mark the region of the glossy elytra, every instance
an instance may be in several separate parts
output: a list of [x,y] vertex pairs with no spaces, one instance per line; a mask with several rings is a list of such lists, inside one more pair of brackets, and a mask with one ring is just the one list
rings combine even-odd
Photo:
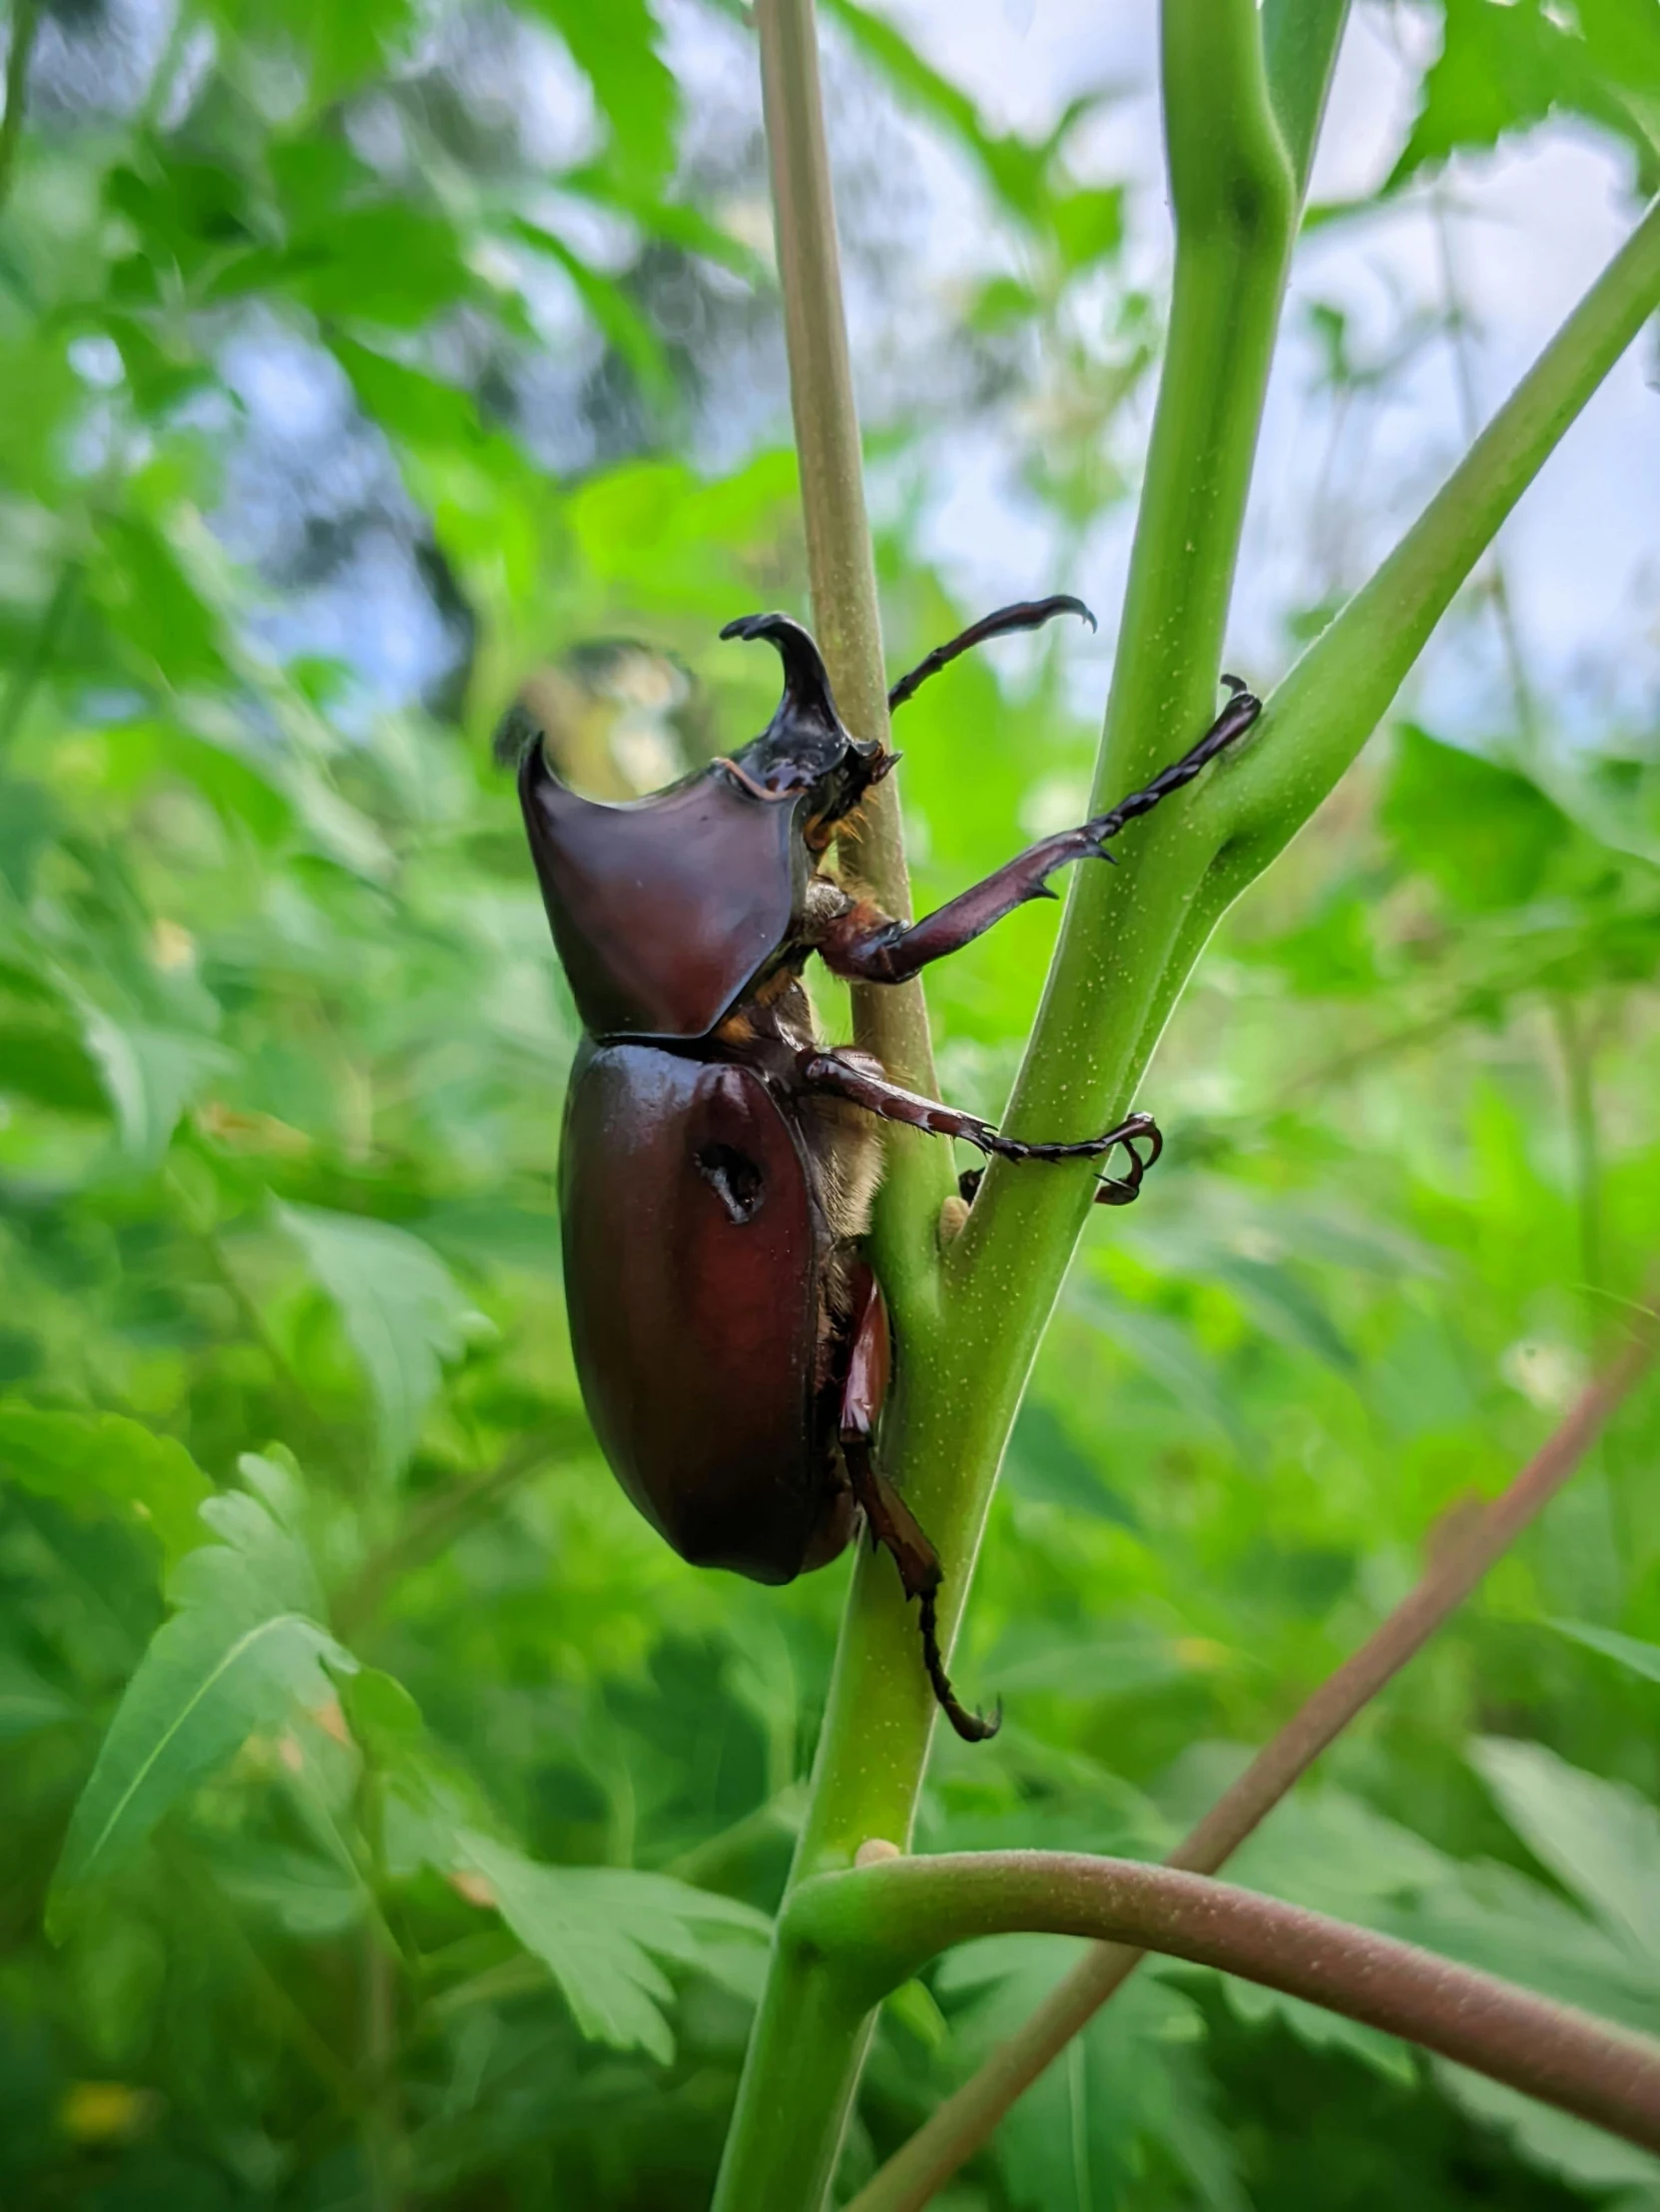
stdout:
[[[1044,1163],[1124,1154],[1123,1173],[1100,1179],[1099,1201],[1129,1203],[1162,1141],[1145,1113],[1087,1140],[1027,1144],[974,1116],[898,1088],[871,1056],[820,1041],[800,975],[810,955],[860,983],[895,984],[977,937],[1071,860],[1100,855],[1121,828],[1188,782],[1256,720],[1260,704],[1233,678],[1231,702],[1193,749],[1106,815],[1042,840],[914,925],[892,919],[836,872],[829,853],[838,827],[898,758],[842,727],[814,638],[776,612],[736,620],[721,635],[771,642],[784,662],[784,696],[766,731],[649,799],[622,805],[587,800],[563,785],[520,709],[503,728],[523,745],[518,790],[552,933],[585,1031],[568,1092],[560,1168],[565,1283],[576,1371],[600,1444],[630,1498],[685,1559],[780,1584],[834,1557],[860,1521],[894,1559],[906,1596],[919,1601],[922,1654],[936,1697],[960,1736],[983,1739],[997,1725],[963,1709],[947,1680],[935,1632],[938,1557],[875,1453],[890,1353],[885,1301],[860,1245],[882,1164],[878,1120],[896,1120],[1011,1160]],[[892,707],[972,644],[1085,607],[1062,596],[1000,610],[930,655],[892,689]]]

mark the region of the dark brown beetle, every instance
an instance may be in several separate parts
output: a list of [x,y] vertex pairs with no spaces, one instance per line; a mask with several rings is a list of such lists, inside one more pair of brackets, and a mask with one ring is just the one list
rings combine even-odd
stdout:
[[[557,948],[585,1031],[568,1092],[560,1169],[565,1282],[576,1371],[599,1441],[630,1498],[685,1559],[778,1584],[829,1561],[846,1545],[861,1509],[872,1540],[891,1551],[907,1597],[918,1597],[924,1660],[938,1700],[960,1736],[980,1740],[997,1726],[962,1708],[945,1676],[934,1624],[940,1565],[928,1539],[872,1455],[890,1356],[884,1299],[858,1248],[881,1167],[875,1116],[967,1141],[987,1155],[1044,1162],[1100,1157],[1122,1145],[1129,1165],[1096,1192],[1105,1204],[1129,1203],[1161,1146],[1155,1123],[1143,1113],[1088,1141],[1024,1144],[974,1116],[897,1088],[871,1056],[820,1043],[800,974],[811,951],[845,978],[895,984],[974,939],[1076,857],[1099,856],[1123,825],[1187,782],[1255,720],[1261,707],[1232,677],[1233,700],[1193,750],[1108,814],[1041,841],[916,924],[896,922],[840,880],[826,860],[835,830],[898,758],[842,728],[816,642],[797,622],[780,613],[743,617],[721,635],[772,642],[784,662],[784,695],[769,728],[742,750],[633,805],[592,802],[562,784],[521,714],[504,731],[524,738],[518,792]],[[1063,597],[1002,609],[931,654],[889,694],[892,707],[968,646],[1084,606]]]

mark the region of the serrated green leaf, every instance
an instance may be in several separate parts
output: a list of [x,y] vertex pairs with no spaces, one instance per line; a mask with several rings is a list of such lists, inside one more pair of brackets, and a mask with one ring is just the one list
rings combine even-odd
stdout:
[[619,2049],[640,2048],[665,2065],[673,2059],[675,2046],[666,2011],[674,1993],[657,1960],[695,1967],[704,1962],[705,1936],[746,1933],[763,1941],[771,1924],[751,1908],[665,1877],[622,1869],[566,1868],[543,1865],[479,1833],[466,1831],[457,1839],[461,1864],[487,1881],[501,1917],[523,1945],[545,1964],[556,1980],[583,2035]]
[[1490,1737],[1476,1744],[1470,1759],[1492,1791],[1508,1821],[1539,1860],[1578,1898],[1616,1940],[1633,1942],[1660,1973],[1660,1811],[1628,1787],[1574,1768],[1541,1745]]
[[1228,2003],[1241,2018],[1258,2025],[1275,2020],[1312,2048],[1342,2051],[1387,2079],[1408,2088],[1417,2079],[1417,2068],[1408,2046],[1400,2040],[1319,2006],[1234,1977],[1222,1977]]
[[320,1708],[335,1694],[327,1668],[349,1670],[354,1663],[320,1623],[321,1601],[309,1555],[290,1517],[292,1480],[275,1462],[248,1458],[243,1470],[261,1493],[227,1492],[205,1503],[201,1515],[221,1540],[189,1552],[177,1564],[168,1587],[174,1614],[156,1633],[120,1704],[74,1811],[53,1883],[48,1923],[61,1932],[76,1891],[128,1864],[159,1820],[228,1759],[256,1729],[276,1727],[297,1703]]
[[[1087,2212],[1116,2203],[1143,2165],[1143,2143],[1156,2139],[1190,2180],[1196,2200],[1218,2212],[1245,2212],[1235,2149],[1207,2106],[1208,2093],[1194,2053],[1202,2021],[1192,1998],[1156,1972],[1142,1972],[1094,2018],[1005,2118],[997,2137],[997,2154],[1010,2199],[1023,2212]],[[970,2058],[978,2058],[1015,2029],[1084,1950],[1070,1939],[1044,1936],[993,1937],[961,1946],[940,1964],[935,1984],[946,1996],[973,1991],[973,2000],[953,2021],[954,2036]]]
[[1643,2212],[1660,2198],[1660,2160],[1630,2143],[1480,2075],[1438,2059],[1432,2062],[1436,2078],[1467,2113],[1509,2138],[1519,2152],[1533,2164],[1558,2175],[1578,2189],[1599,2192],[1618,2189],[1641,2191],[1639,2196],[1619,2200],[1628,2212]]
[[233,1054],[211,1038],[118,1018],[99,1007],[89,1006],[82,1015],[86,1044],[101,1073],[126,1152],[139,1168],[153,1168],[167,1149],[182,1114],[212,1078],[234,1064]]
[[1626,140],[1652,169],[1655,142],[1642,116],[1656,89],[1649,76],[1656,40],[1652,26],[1641,21],[1648,0],[1609,0],[1582,23],[1593,35],[1584,37],[1539,0],[1445,0],[1442,52],[1423,80],[1418,112],[1385,192],[1395,190],[1419,169],[1439,164],[1459,149],[1490,149],[1509,133],[1530,128],[1555,109],[1572,111]]
[[389,1225],[362,1218],[277,1203],[275,1218],[299,1246],[315,1279],[333,1303],[364,1372],[375,1410],[380,1462],[386,1473],[399,1471],[415,1445],[426,1410],[441,1384],[443,1363],[459,1357],[476,1316],[438,1257],[419,1239]]
[[155,1534],[170,1562],[206,1541],[200,1511],[214,1487],[182,1444],[122,1415],[48,1410],[0,1401],[0,1477],[77,1507],[93,1500],[116,1507],[122,1518]]

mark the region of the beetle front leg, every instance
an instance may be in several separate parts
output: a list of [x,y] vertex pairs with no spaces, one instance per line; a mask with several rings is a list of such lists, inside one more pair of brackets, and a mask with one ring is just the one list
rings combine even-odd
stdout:
[[1237,677],[1223,678],[1235,695],[1195,747],[1107,813],[1043,839],[915,924],[900,923],[865,901],[854,902],[822,923],[814,941],[830,970],[850,980],[893,984],[909,980],[930,962],[961,949],[1025,901],[1057,895],[1047,888],[1047,877],[1071,861],[1093,857],[1110,858],[1105,845],[1129,822],[1149,812],[1188,782],[1257,721],[1262,706]]
[[949,1680],[938,1644],[936,1603],[943,1576],[936,1551],[917,1519],[873,1457],[874,1426],[885,1389],[890,1351],[885,1306],[872,1273],[861,1267],[861,1300],[847,1376],[842,1387],[838,1432],[844,1466],[855,1498],[863,1510],[872,1542],[887,1550],[895,1564],[906,1599],[918,1598],[923,1662],[939,1706],[960,1738],[968,1742],[985,1741],[996,1733],[1002,1720],[1000,1703],[989,1720],[963,1707]]
[[[835,1096],[876,1115],[932,1134],[965,1140],[989,1156],[1047,1163],[1099,1158],[1121,1145],[1131,1163],[1123,1178],[1100,1177],[1095,1202],[1119,1207],[1135,1200],[1146,1172],[1159,1158],[1164,1140],[1152,1116],[1137,1112],[1099,1137],[1077,1141],[1029,1142],[1005,1136],[984,1119],[893,1085],[872,1057],[850,1051],[812,1050],[804,1052],[797,1064],[798,1078],[809,1091]],[[1145,1160],[1137,1148],[1138,1140],[1149,1147]]]

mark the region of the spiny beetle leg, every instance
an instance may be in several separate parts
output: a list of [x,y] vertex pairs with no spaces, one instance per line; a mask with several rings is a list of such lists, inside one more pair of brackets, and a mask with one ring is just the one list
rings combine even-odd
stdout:
[[1038,601],[1017,602],[992,612],[925,656],[923,660],[895,683],[888,694],[887,702],[890,713],[908,701],[920,686],[962,654],[995,637],[1039,627],[1062,613],[1075,613],[1094,630],[1098,627],[1093,612],[1079,599],[1059,593]]
[[1024,902],[1056,895],[1047,888],[1047,878],[1066,863],[1087,858],[1111,859],[1105,845],[1130,822],[1150,812],[1166,798],[1193,780],[1216,756],[1250,729],[1262,712],[1261,702],[1234,676],[1226,678],[1235,695],[1195,746],[1107,813],[1041,840],[916,923],[903,924],[861,901],[826,923],[817,936],[817,948],[830,970],[849,979],[891,984],[908,980],[933,961],[963,948]]
[[[804,1052],[797,1063],[798,1078],[809,1091],[838,1096],[872,1114],[937,1135],[962,1139],[989,1156],[1047,1163],[1099,1158],[1121,1144],[1132,1163],[1123,1179],[1103,1178],[1098,1195],[1100,1202],[1115,1205],[1129,1204],[1138,1193],[1145,1173],[1161,1154],[1163,1138],[1151,1116],[1138,1112],[1099,1137],[1077,1141],[1029,1142],[1005,1136],[981,1118],[891,1084],[874,1058],[859,1052],[811,1050]],[[1145,1161],[1136,1149],[1136,1140],[1146,1141],[1150,1149]]]
[[956,1734],[966,1742],[982,1742],[996,1734],[1002,1719],[1000,1702],[989,1718],[967,1709],[957,1697],[947,1674],[938,1642],[936,1605],[942,1574],[933,1546],[889,1479],[876,1467],[866,1438],[842,1438],[843,1454],[853,1491],[864,1510],[872,1541],[888,1551],[895,1561],[906,1598],[918,1598],[923,1662],[937,1701]]
[[1237,676],[1224,674],[1221,680],[1234,695],[1198,743],[1182,757],[1162,770],[1148,785],[1124,799],[1114,808],[1084,827],[1099,848],[1130,821],[1151,812],[1164,799],[1193,780],[1219,754],[1249,730],[1262,714],[1262,703]]
[[887,1382],[889,1346],[885,1307],[871,1271],[862,1266],[855,1287],[857,1322],[840,1406],[839,1439],[851,1489],[865,1516],[872,1544],[886,1549],[894,1561],[906,1599],[920,1599],[919,1623],[924,1665],[937,1701],[956,1733],[966,1742],[984,1741],[996,1733],[1001,1721],[1000,1704],[989,1721],[961,1705],[952,1687],[939,1649],[935,1609],[942,1573],[933,1545],[889,1478],[877,1467],[872,1454],[873,1429]]

